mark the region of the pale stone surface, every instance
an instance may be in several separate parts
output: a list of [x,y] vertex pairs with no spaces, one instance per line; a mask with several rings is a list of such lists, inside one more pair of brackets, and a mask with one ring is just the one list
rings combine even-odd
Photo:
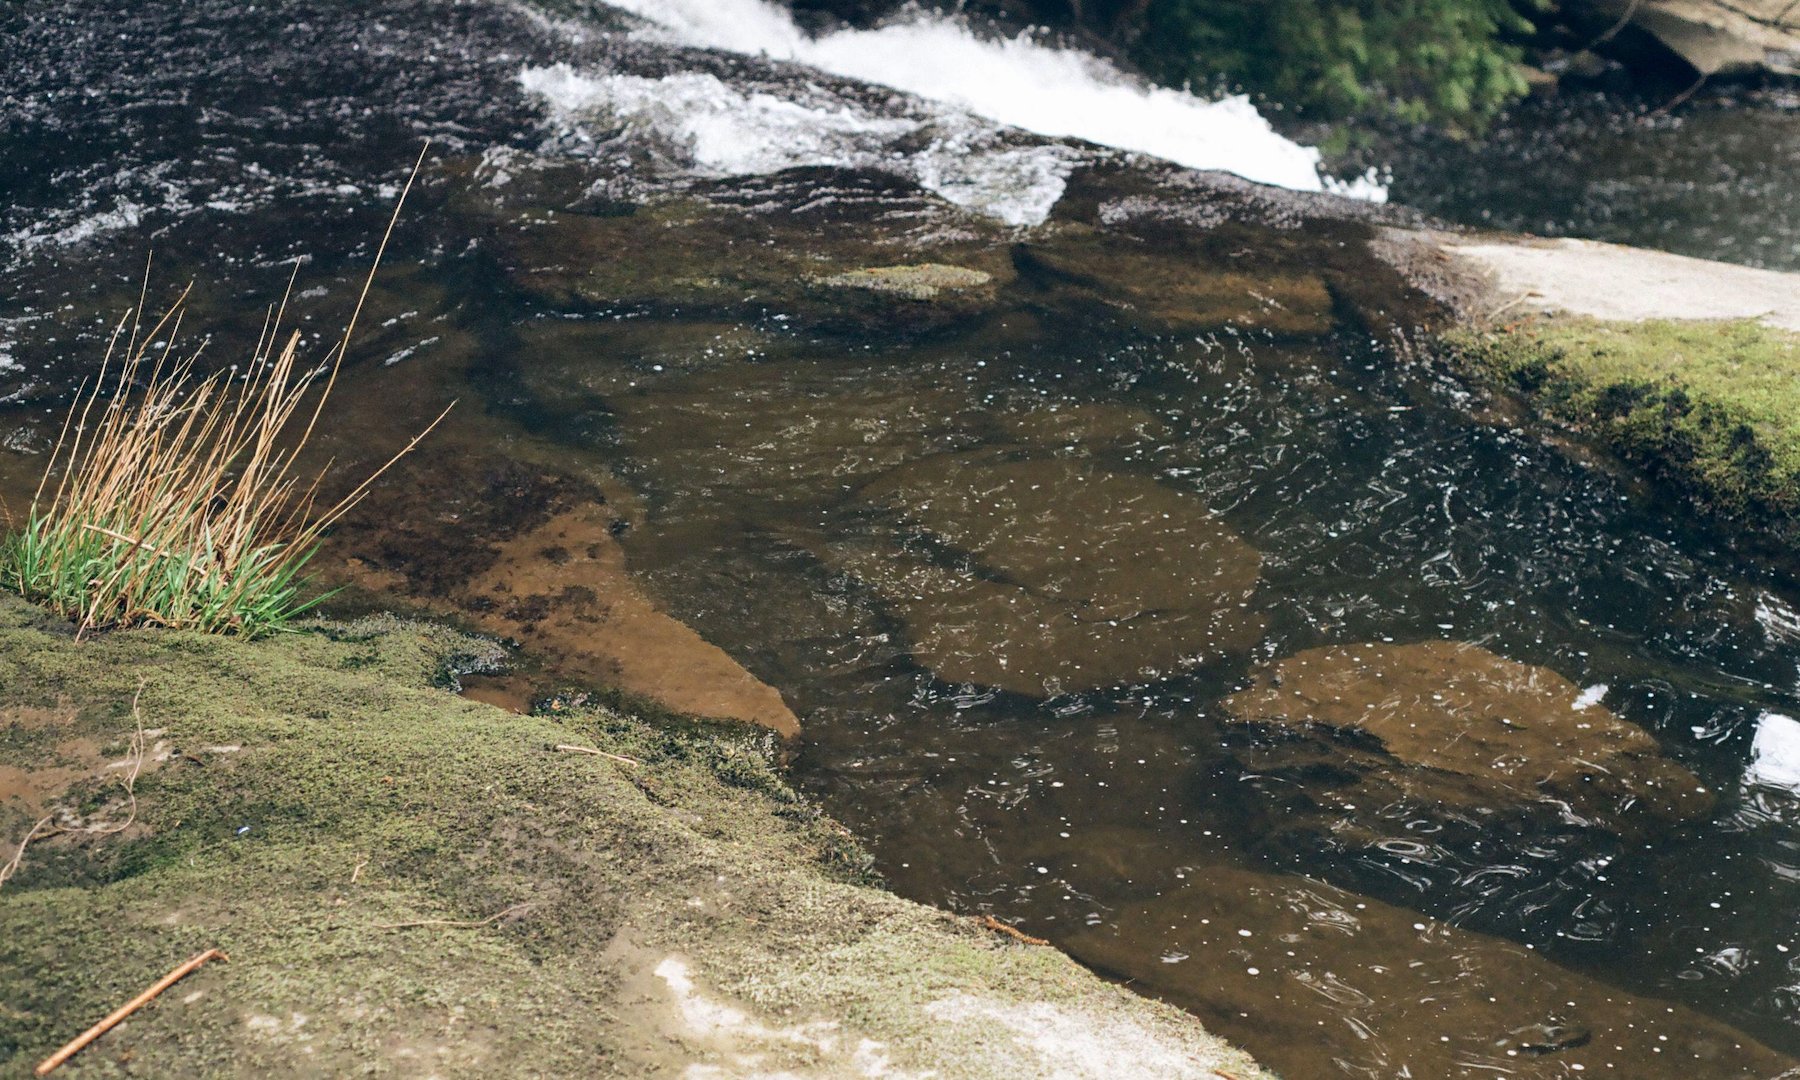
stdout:
[[944,292],[961,292],[985,286],[993,281],[993,275],[982,270],[936,263],[912,264],[864,268],[821,278],[823,284],[893,294],[915,300],[932,300]]
[[1463,242],[1446,238],[1442,248],[1492,279],[1495,309],[1472,314],[1546,312],[1562,312],[1608,320],[1633,321],[1656,319],[1696,320],[1756,319],[1777,328],[1800,332],[1800,274],[1772,271],[1611,244],[1572,239]]
[[1761,70],[1790,75],[1800,74],[1800,7],[1791,0],[1594,0],[1594,7],[1610,14],[1628,18],[1704,74],[1755,72]]

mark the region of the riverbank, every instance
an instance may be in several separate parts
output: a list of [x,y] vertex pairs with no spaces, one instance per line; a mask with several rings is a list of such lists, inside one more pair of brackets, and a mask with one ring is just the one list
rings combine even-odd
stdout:
[[1515,397],[1541,416],[1582,433],[1642,472],[1729,535],[1742,535],[1780,554],[1800,531],[1800,305],[1800,275],[1731,266],[1662,253],[1589,242],[1482,238],[1444,240],[1443,251],[1486,280],[1487,288],[1463,293],[1460,324],[1443,336],[1443,354],[1463,373]]
[[[452,695],[454,674],[494,664],[498,647],[442,628],[381,617],[256,643],[164,631],[115,632],[84,640],[12,597],[0,597],[0,736],[6,747],[0,819],[8,847],[46,814],[65,831],[30,844],[0,908],[0,1063],[21,1071],[196,951],[220,947],[231,957],[195,974],[76,1058],[61,1075],[596,1075],[1017,1076],[1266,1076],[1184,1014],[1106,984],[1058,952],[895,897],[866,881],[867,859],[848,833],[795,794],[778,774],[773,736],[714,724],[657,725],[601,708],[522,717]],[[143,763],[130,796],[121,778]]]

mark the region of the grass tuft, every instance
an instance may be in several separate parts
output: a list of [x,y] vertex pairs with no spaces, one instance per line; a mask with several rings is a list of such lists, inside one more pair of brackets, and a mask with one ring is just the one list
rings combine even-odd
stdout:
[[153,625],[256,637],[285,629],[320,601],[304,572],[326,530],[361,499],[374,481],[436,427],[444,414],[330,508],[314,512],[325,470],[305,481],[296,468],[340,370],[362,300],[337,345],[322,365],[302,366],[297,330],[277,348],[286,301],[271,311],[243,376],[224,371],[202,377],[195,368],[203,349],[176,351],[186,292],[147,334],[127,315],[114,330],[100,373],[77,393],[22,529],[0,543],[0,583],[78,623],[82,631],[128,625]]

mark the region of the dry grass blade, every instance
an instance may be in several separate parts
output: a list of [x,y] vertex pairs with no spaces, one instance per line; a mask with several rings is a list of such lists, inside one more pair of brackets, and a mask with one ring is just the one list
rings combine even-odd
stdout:
[[83,387],[63,426],[24,529],[0,545],[0,582],[78,621],[82,631],[118,625],[148,624],[257,635],[283,629],[310,606],[301,572],[331,525],[360,501],[373,483],[441,423],[448,409],[335,504],[315,514],[315,501],[326,473],[303,480],[296,470],[347,355],[351,334],[423,158],[423,150],[398,202],[344,333],[320,366],[302,364],[299,333],[281,331],[289,296],[267,316],[244,377],[197,374],[201,350],[177,351],[186,294],[146,332],[129,314],[116,325],[99,373]]

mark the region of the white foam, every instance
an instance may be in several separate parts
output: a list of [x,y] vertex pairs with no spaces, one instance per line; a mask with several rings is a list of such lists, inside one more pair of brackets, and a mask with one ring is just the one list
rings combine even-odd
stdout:
[[[821,92],[801,99],[735,88],[710,74],[684,73],[657,78],[622,75],[584,75],[563,64],[523,69],[519,79],[524,88],[543,97],[571,135],[581,138],[585,121],[592,115],[637,127],[683,159],[684,165],[699,175],[722,176],[768,173],[799,166],[868,167],[900,172],[952,202],[1017,225],[1041,223],[1060,196],[1073,161],[1072,152],[1062,146],[1007,147],[991,128],[969,124],[875,115]],[[922,132],[930,137],[923,149],[890,150],[895,142]]]
[[1752,746],[1752,759],[1745,772],[1745,781],[1752,785],[1779,788],[1800,794],[1800,722],[1783,714],[1766,711],[1759,716]]
[[1142,85],[1100,58],[1075,50],[1054,48],[1027,37],[984,41],[956,22],[920,13],[908,20],[868,30],[845,30],[812,39],[799,29],[785,11],[766,0],[610,0],[653,24],[640,34],[668,42],[773,58],[808,65],[834,74],[893,87],[987,119],[1047,136],[1068,137],[1158,156],[1191,168],[1224,170],[1252,180],[1302,191],[1330,191],[1385,202],[1386,189],[1369,177],[1344,185],[1320,176],[1320,152],[1279,136],[1244,96],[1212,101],[1178,90]]
[[1800,639],[1800,613],[1777,597],[1767,592],[1758,595],[1754,616],[1771,641],[1784,642]]
[[1585,710],[1601,702],[1610,688],[1607,683],[1598,683],[1583,689],[1573,703],[1573,710]]

